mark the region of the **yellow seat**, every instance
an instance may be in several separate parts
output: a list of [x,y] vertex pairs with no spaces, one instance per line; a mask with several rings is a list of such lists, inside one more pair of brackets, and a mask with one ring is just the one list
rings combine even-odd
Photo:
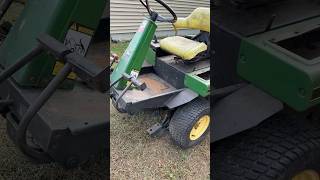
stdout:
[[206,8],[198,7],[200,8],[196,8],[188,17],[184,18],[178,18],[176,22],[174,23],[174,27],[178,29],[185,28],[190,29],[194,29],[210,32],[210,8]]
[[178,36],[174,36],[172,37],[168,37],[164,39],[160,40],[160,45],[161,49],[170,53],[176,55],[180,57],[184,60],[191,60],[197,56],[200,53],[207,50],[207,45],[204,43],[202,43],[188,39],[183,37]]
[[[168,37],[164,39],[160,40],[160,48],[163,50],[180,57],[184,60],[191,60],[194,58],[200,53],[207,50],[208,46],[204,43],[199,42],[182,37],[178,36],[174,36],[172,37]],[[188,17],[184,18],[178,18],[176,22],[174,23],[174,27],[178,29],[184,28],[191,29],[195,29],[203,31],[210,32],[210,9],[208,8],[203,8],[199,7],[201,8],[196,8]]]

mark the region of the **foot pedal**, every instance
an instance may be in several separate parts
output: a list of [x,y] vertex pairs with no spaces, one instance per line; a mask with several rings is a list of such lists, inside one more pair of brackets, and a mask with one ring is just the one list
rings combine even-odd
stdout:
[[156,123],[156,124],[152,126],[152,127],[147,130],[147,131],[151,137],[160,137],[162,134],[163,136],[163,134],[166,129],[167,128],[164,128],[162,124],[158,123]]

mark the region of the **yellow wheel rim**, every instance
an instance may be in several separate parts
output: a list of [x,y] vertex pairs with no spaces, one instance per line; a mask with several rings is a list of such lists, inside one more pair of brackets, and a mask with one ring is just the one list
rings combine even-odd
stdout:
[[299,173],[291,179],[294,180],[320,180],[319,172],[318,174],[316,171],[312,170],[305,170]]
[[202,136],[206,131],[209,126],[210,122],[210,116],[208,115],[204,115],[206,116],[202,116],[194,125],[190,133],[190,140],[192,140],[192,141],[196,140]]

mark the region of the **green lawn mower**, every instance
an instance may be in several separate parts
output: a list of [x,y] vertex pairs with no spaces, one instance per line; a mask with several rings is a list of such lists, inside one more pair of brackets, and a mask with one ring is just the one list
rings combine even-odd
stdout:
[[291,0],[261,0],[257,1],[245,0],[223,0],[214,2],[213,7],[213,57],[213,83],[212,100],[213,104],[212,113],[214,120],[211,129],[211,145],[213,160],[213,175],[215,180],[307,180],[320,179],[320,111],[319,107],[320,99],[320,6],[319,1]]
[[[154,0],[170,12],[172,18],[164,17],[149,7],[149,0],[144,1],[140,0],[143,6],[147,9],[149,16],[142,23],[116,67],[112,70],[111,79],[111,98],[114,105],[119,111],[131,114],[149,109],[165,109],[166,112],[162,122],[154,125],[148,131],[151,135],[155,135],[159,133],[164,129],[168,128],[173,139],[180,147],[185,148],[191,147],[201,142],[209,131],[210,117],[209,92],[210,94],[210,57],[209,53],[210,45],[209,41],[210,31],[210,8],[197,8],[186,18],[177,18],[176,14],[166,3],[161,0]],[[161,22],[172,23],[176,29],[184,28],[201,30],[198,35],[190,37],[173,36],[158,40],[155,34],[157,27],[156,22]]]
[[[68,168],[75,167],[91,158],[94,154],[102,152],[107,148],[108,119],[107,114],[107,101],[104,93],[107,89],[107,62],[105,67],[96,65],[106,61],[106,43],[99,43],[89,47],[97,29],[101,19],[107,2],[103,0],[88,1],[76,0],[28,0],[21,14],[11,28],[5,28],[11,26],[2,26],[5,31],[1,31],[0,59],[0,113],[7,121],[7,129],[9,136],[21,151],[29,157],[38,162],[57,162]],[[13,2],[12,0],[2,0],[0,8],[0,17],[1,19]],[[97,57],[94,62],[83,56]]]

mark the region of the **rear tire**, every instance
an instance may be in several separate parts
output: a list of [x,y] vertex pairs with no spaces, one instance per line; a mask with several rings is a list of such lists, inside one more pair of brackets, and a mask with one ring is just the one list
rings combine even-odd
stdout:
[[[234,136],[225,140],[219,141],[213,144],[213,148],[214,180],[221,180],[232,179],[243,180],[290,180],[302,171],[311,170],[319,174],[320,170],[320,124],[311,122],[307,120],[303,120],[289,119],[288,117],[282,118],[278,116],[268,120],[259,126],[250,130]],[[308,180],[307,177],[302,179]]]
[[[201,118],[206,116],[209,117],[210,113],[210,107],[209,103],[206,99],[198,98],[183,106],[178,108],[173,115],[169,125],[169,131],[171,135],[172,138],[176,144],[182,148],[188,148],[194,146],[198,144],[205,139],[207,133],[208,133],[210,125],[206,128],[204,132],[197,138],[193,140],[190,139],[190,135],[191,131],[195,125]],[[209,119],[209,124],[210,122],[210,117]]]

